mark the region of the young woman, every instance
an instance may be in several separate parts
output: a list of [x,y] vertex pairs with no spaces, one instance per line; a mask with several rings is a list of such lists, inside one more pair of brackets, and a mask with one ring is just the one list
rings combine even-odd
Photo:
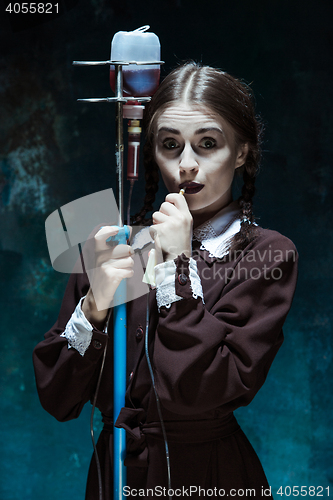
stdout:
[[[214,495],[241,497],[246,489],[252,489],[252,496],[261,497],[268,484],[259,460],[233,415],[233,410],[250,402],[264,382],[271,364],[283,340],[282,327],[292,302],[297,276],[297,253],[291,241],[274,231],[262,229],[254,223],[252,200],[260,150],[261,125],[256,118],[250,92],[244,84],[219,70],[190,63],[176,69],[163,81],[146,110],[145,120],[146,138],[145,151],[146,191],[145,206],[135,219],[140,225],[147,211],[151,209],[158,187],[158,170],[169,192],[159,210],[153,214],[151,227],[142,231],[132,244],[109,248],[104,241],[118,230],[113,227],[104,228],[96,234],[96,268],[91,287],[86,275],[71,275],[58,320],[35,350],[34,359],[38,390],[43,407],[61,421],[76,418],[86,402],[93,397],[108,336],[112,336],[112,326],[105,332],[108,311],[95,304],[102,300],[110,301],[120,281],[133,275],[133,249],[141,246],[152,237],[162,258],[155,268],[157,286],[149,292],[149,327],[145,333],[147,296],[127,303],[128,347],[128,385],[125,408],[120,413],[116,425],[127,430],[127,456],[128,496],[167,497],[168,474],[163,433],[144,348],[144,336],[148,335],[150,356],[169,448],[171,484],[176,496],[198,498],[210,489]],[[104,427],[97,445],[102,471],[104,500],[112,499],[111,441],[112,437],[112,349],[108,347],[97,403],[103,415]],[[98,482],[96,465],[93,457],[88,478],[86,500],[98,499]],[[243,171],[244,186],[239,201],[232,201],[232,183],[236,171]]]

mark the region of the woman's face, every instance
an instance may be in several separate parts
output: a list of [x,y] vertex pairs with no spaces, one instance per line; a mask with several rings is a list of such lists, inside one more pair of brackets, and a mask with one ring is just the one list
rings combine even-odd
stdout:
[[169,192],[178,192],[182,187],[186,187],[185,197],[194,220],[195,227],[205,221],[232,201],[231,188],[235,169],[244,164],[248,150],[247,143],[237,148],[233,128],[228,122],[205,106],[194,105],[181,101],[171,105],[160,116],[157,121],[155,145],[155,159],[160,169],[163,180]]

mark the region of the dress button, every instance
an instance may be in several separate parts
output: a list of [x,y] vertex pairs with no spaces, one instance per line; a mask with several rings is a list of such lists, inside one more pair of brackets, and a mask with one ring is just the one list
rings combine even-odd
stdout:
[[142,327],[138,327],[136,331],[136,338],[137,340],[141,340],[143,337],[143,329]]
[[96,340],[94,340],[93,343],[94,348],[99,350],[100,349],[102,348],[102,343],[100,341]]
[[134,373],[133,371],[132,371],[129,376],[129,381],[131,381],[133,377]]
[[178,280],[181,285],[185,285],[187,282],[187,277],[186,275],[182,273],[183,274],[179,274],[178,276]]

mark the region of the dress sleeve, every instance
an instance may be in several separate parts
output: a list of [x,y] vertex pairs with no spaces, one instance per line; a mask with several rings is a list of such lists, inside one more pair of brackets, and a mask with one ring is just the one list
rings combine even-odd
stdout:
[[76,348],[72,348],[71,344],[66,337],[66,329],[81,298],[87,293],[89,286],[88,280],[84,274],[73,274],[70,278],[65,292],[59,316],[56,323],[44,336],[44,340],[35,347],[33,354],[33,360],[38,393],[41,403],[45,410],[61,421],[65,421],[78,417],[85,403],[92,397],[96,384],[103,353],[107,341],[108,335],[96,329],[92,326],[92,330],[89,334],[89,340],[84,347],[84,356]]
[[156,282],[157,286],[156,295],[157,305],[160,312],[162,306],[169,308],[173,302],[184,299],[184,290],[188,291],[188,286],[186,289],[182,290],[180,295],[176,294],[175,274],[177,277],[178,283],[183,284],[189,282],[190,290],[190,296],[196,298],[199,296],[203,301],[203,293],[200,279],[197,273],[197,266],[194,259],[188,259],[183,253],[179,258],[174,261],[172,260],[159,264],[155,268]]
[[[234,260],[219,267],[217,263],[202,269],[201,281],[213,278],[214,285],[202,286],[207,293],[206,304],[192,293],[189,273],[186,269],[186,261],[178,257],[175,261],[176,269],[174,278],[176,295],[183,298],[160,309],[154,349],[154,363],[157,390],[162,403],[169,411],[183,415],[197,414],[222,407],[224,412],[234,410],[249,403],[264,382],[271,364],[283,340],[282,327],[291,306],[297,279],[297,251],[291,241],[275,232],[269,231],[269,236],[259,236],[256,242]],[[213,301],[211,294],[215,293]]]

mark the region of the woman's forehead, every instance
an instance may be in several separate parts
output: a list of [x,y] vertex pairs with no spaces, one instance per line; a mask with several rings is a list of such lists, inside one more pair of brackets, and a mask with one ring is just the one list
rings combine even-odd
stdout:
[[182,119],[189,120],[197,119],[212,120],[219,120],[221,117],[215,112],[206,106],[198,104],[191,104],[187,102],[180,101],[171,104],[164,110],[162,112],[158,118],[157,122],[165,121],[170,120],[178,120]]
[[222,129],[225,134],[233,133],[233,130],[230,124],[220,115],[208,107],[203,105],[180,101],[171,104],[164,110],[162,112],[157,119],[156,124],[156,129],[157,133],[162,128],[173,128],[181,130],[186,130],[189,128],[187,127],[194,128],[217,127]]

